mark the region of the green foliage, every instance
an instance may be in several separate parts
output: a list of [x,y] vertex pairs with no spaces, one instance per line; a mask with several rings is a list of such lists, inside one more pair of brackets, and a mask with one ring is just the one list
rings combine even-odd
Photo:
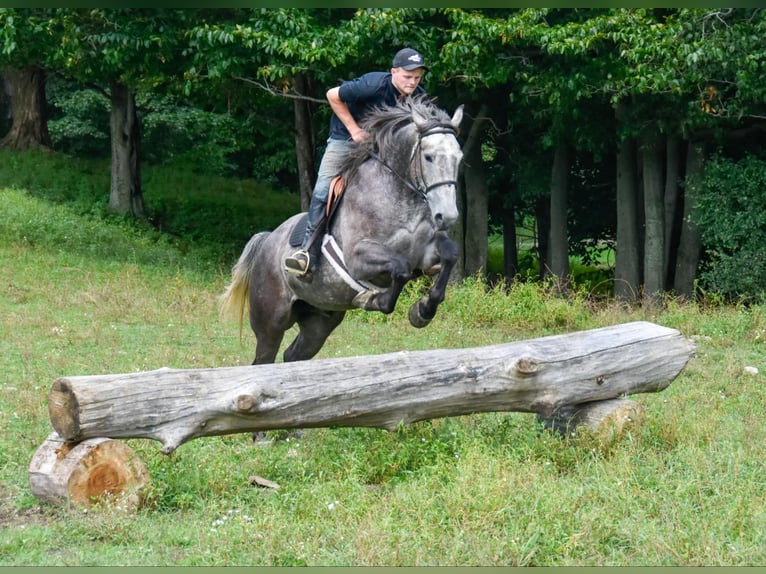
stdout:
[[751,155],[737,161],[720,157],[707,164],[697,203],[696,223],[700,226],[708,257],[705,270],[701,274],[701,280],[704,287],[722,294],[732,299],[748,299],[762,302],[766,301],[766,212],[766,160]]
[[253,181],[211,176],[201,178],[193,167],[181,162],[147,169],[145,173],[145,192],[151,220],[156,227],[177,237],[186,245],[202,242],[214,246],[226,246],[225,253],[230,254],[238,253],[253,233],[276,228],[284,220],[300,211],[300,201],[298,195],[274,191]]
[[[198,249],[218,263],[235,257],[252,234],[263,229],[273,229],[282,221],[300,210],[298,195],[274,191],[251,181],[212,176],[202,177],[192,166],[178,165],[146,166],[143,174],[145,198],[152,229],[142,222],[110,215],[107,209],[109,174],[109,162],[92,160],[78,160],[56,153],[33,151],[21,153],[0,149],[0,180],[7,186],[26,191],[44,202],[59,204],[56,224],[30,215],[30,223],[37,222],[26,231],[27,241],[80,251],[78,235],[72,232],[73,218],[84,216],[93,220],[86,225],[100,225],[102,221],[115,219],[125,226],[142,232],[146,241],[173,242],[184,254]],[[101,254],[135,249],[121,245],[117,238],[93,245]],[[20,237],[23,231],[10,229],[11,237]]]
[[241,121],[230,115],[204,111],[198,108],[190,107],[169,100],[150,103],[142,121],[143,135],[141,143],[142,155],[148,162],[157,164],[165,162],[172,164],[181,164],[186,169],[190,169],[197,173],[203,173],[213,175],[232,175],[239,171],[233,159],[235,154],[249,151],[253,148],[252,133]]
[[48,103],[51,110],[51,117],[48,121],[48,127],[54,149],[70,155],[86,158],[110,158],[110,143],[109,124],[110,102],[104,95],[92,90],[85,89],[71,82],[66,82],[54,77],[47,80],[46,87]]

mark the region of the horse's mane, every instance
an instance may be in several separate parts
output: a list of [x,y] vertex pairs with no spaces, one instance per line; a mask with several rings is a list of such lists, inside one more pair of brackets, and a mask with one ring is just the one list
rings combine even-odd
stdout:
[[365,161],[374,155],[385,156],[387,151],[397,145],[396,135],[401,129],[414,122],[416,115],[421,124],[419,128],[424,132],[443,125],[451,128],[451,118],[445,111],[437,107],[426,94],[403,98],[393,106],[381,106],[373,108],[360,123],[360,127],[369,133],[369,137],[362,142],[356,142],[350,148],[348,156],[344,162],[341,171],[347,178]]

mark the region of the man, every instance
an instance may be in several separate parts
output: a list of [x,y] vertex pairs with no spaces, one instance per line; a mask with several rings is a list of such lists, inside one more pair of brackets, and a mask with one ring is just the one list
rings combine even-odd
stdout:
[[301,247],[284,261],[286,271],[304,278],[312,270],[319,251],[319,241],[313,236],[324,220],[330,185],[333,177],[337,175],[351,145],[351,141],[362,142],[368,135],[358,124],[373,107],[396,105],[398,100],[406,96],[425,94],[425,90],[419,85],[427,69],[422,55],[414,49],[404,48],[395,55],[390,72],[370,72],[328,90],[326,97],[333,111],[330,123],[330,132],[325,152],[321,161],[308,213],[308,221]]

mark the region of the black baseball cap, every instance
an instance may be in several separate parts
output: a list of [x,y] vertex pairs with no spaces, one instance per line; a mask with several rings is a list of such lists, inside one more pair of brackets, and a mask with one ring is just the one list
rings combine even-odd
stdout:
[[424,68],[427,72],[428,68],[425,64],[423,56],[415,50],[410,48],[405,48],[398,51],[394,57],[392,67],[397,68],[402,68],[409,71],[419,68]]

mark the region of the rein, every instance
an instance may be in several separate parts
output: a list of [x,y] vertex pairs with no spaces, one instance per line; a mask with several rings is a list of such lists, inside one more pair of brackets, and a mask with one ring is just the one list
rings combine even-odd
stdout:
[[[379,162],[400,180],[407,188],[420,195],[423,200],[427,202],[427,194],[434,189],[446,185],[452,185],[457,186],[457,180],[446,180],[427,185],[423,182],[423,186],[419,186],[393,169],[384,159],[374,152],[370,150],[370,156]],[[445,134],[451,134],[456,136],[456,130],[450,126],[441,125],[430,129],[419,135],[417,144],[413,148],[410,160],[410,165],[412,164],[424,138],[434,135]],[[422,156],[421,157],[419,172],[423,180]]]

